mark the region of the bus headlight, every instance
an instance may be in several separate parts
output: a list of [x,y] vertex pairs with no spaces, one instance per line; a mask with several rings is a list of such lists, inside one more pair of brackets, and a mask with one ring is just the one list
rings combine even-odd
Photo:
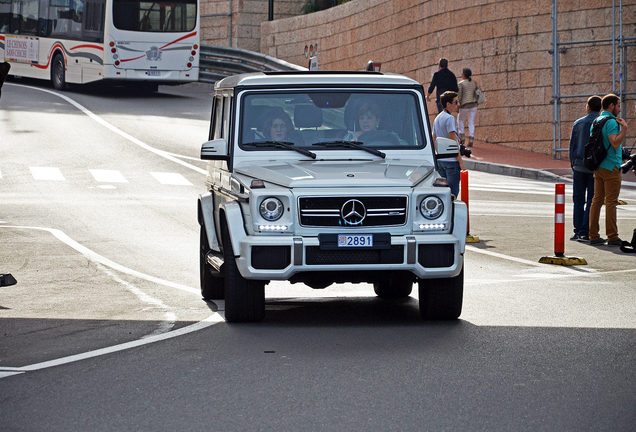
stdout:
[[263,218],[269,221],[275,221],[281,218],[284,211],[284,207],[282,203],[279,199],[272,197],[268,197],[263,200],[260,205],[259,208],[260,213]]
[[436,196],[428,196],[423,199],[420,204],[420,211],[422,215],[427,219],[432,220],[438,218],[443,213],[444,207],[442,200]]

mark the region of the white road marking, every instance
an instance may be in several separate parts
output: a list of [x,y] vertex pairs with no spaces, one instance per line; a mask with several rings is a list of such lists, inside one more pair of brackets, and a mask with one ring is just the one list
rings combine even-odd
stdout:
[[65,181],[65,179],[61,172],[59,168],[49,167],[30,167],[31,172],[34,179],[38,180],[42,180]]
[[469,186],[469,191],[480,191],[491,192],[508,193],[521,194],[544,195],[554,195],[554,191],[535,189],[530,189],[526,188],[522,189],[495,186],[491,187],[479,186]]
[[0,168],[0,178],[2,178],[2,172]]
[[40,370],[88,359],[134,348],[177,337],[204,329],[221,322],[225,322],[223,314],[216,312],[202,321],[179,329],[157,335],[150,336],[145,338],[83,353],[21,367],[13,368],[0,367],[0,378],[22,373]]
[[170,173],[154,172],[149,173],[159,182],[164,185],[192,185],[192,183],[188,181],[185,177],[178,173]]
[[136,271],[114,262],[102,256],[80,244],[66,235],[65,233],[60,230],[50,228],[42,227],[14,226],[0,225],[0,228],[29,229],[45,231],[49,232],[61,241],[79,252],[91,261],[97,262],[122,273],[126,274],[155,283],[184,291],[193,294],[200,295],[200,290],[187,286],[168,281]]
[[11,85],[15,85],[27,88],[32,90],[36,90],[48,93],[58,97],[66,101],[103,126],[115,133],[135,144],[157,155],[181,165],[204,175],[207,175],[207,170],[205,170],[174,157],[170,153],[150,146],[138,139],[128,134],[107,122],[74,100],[62,94],[46,89],[21,85],[12,83]]
[[144,292],[132,284],[120,278],[111,270],[98,263],[97,266],[114,280],[124,286],[129,291],[138,297],[142,302],[146,303],[155,308],[162,309],[165,315],[165,319],[159,323],[159,328],[149,335],[143,336],[141,339],[168,332],[173,328],[177,319],[176,313],[172,312],[171,308],[164,303],[159,299],[153,297]]
[[93,169],[89,169],[90,173],[92,174],[96,181],[100,182],[115,183],[129,183],[120,172],[115,170]]
[[[521,258],[514,257],[487,250],[480,249],[474,246],[466,245],[466,249],[470,251],[498,258],[533,266],[539,268],[547,268],[547,264],[540,263],[538,261],[532,261]],[[594,274],[602,274],[598,270],[587,266],[576,266],[572,268],[568,266],[554,266],[550,268],[557,273],[563,274],[575,275],[580,276]],[[537,274],[535,278],[550,277],[550,275],[543,274]]]
[[[191,333],[225,321],[223,312],[219,311],[202,321],[176,330],[166,331],[173,327],[177,317],[171,313],[167,314],[169,321],[163,327],[148,335],[138,340],[129,342],[84,353],[22,367],[11,368],[7,367],[0,367],[0,379],[22,373],[61,365],[129,349]],[[149,281],[195,294],[200,295],[200,291],[184,285],[178,284],[138,272],[111,261],[78,243],[59,230],[42,227],[12,226],[0,225],[0,228],[27,229],[46,231],[52,234],[61,241],[82,254],[89,260],[118,271],[127,274]],[[106,269],[102,269],[118,282],[123,284],[143,301],[158,307],[167,308],[161,301],[152,297],[125,281]]]

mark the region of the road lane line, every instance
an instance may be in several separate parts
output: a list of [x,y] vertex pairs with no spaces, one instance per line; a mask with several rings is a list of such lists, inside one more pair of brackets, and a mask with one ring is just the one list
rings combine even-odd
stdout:
[[89,169],[90,173],[92,174],[96,181],[100,182],[117,183],[128,183],[128,181],[120,172],[115,170],[95,169]]
[[50,228],[42,227],[14,226],[0,225],[0,228],[27,229],[46,231],[53,235],[61,241],[79,252],[90,260],[100,263],[117,271],[155,283],[184,291],[193,294],[200,295],[200,290],[184,285],[165,280],[136,271],[114,262],[102,256],[80,244],[68,236],[60,230]]
[[34,179],[37,180],[60,181],[64,181],[66,180],[62,174],[59,168],[49,167],[30,167],[30,170]]
[[163,310],[165,315],[165,320],[161,321],[158,328],[150,334],[141,337],[141,339],[168,332],[174,327],[177,320],[177,315],[171,310],[172,308],[168,306],[159,299],[151,296],[132,284],[118,277],[113,271],[96,262],[96,266],[115,281],[121,284],[129,291],[139,298],[139,300],[150,305],[151,306]]
[[192,186],[192,183],[188,181],[185,177],[178,173],[149,172],[160,184],[166,185],[186,185]]
[[115,133],[150,152],[202,174],[207,176],[207,171],[177,158],[173,156],[168,152],[152,147],[107,122],[74,100],[66,96],[53,91],[41,88],[12,84],[18,86],[40,91],[48,93],[58,97],[66,101],[103,126]]
[[[548,268],[546,265],[537,261],[532,261],[521,258],[510,256],[495,252],[486,250],[483,250],[471,245],[466,245],[466,249],[470,251],[498,258],[529,265],[539,268]],[[575,275],[601,274],[595,268],[584,268],[580,266],[576,266],[576,268],[572,268],[565,266],[555,266],[551,269],[564,273],[569,273]]]
[[141,339],[83,353],[21,367],[12,368],[0,367],[0,378],[22,373],[40,370],[84,360],[135,348],[157,342],[181,336],[198,331],[225,321],[221,313],[216,312],[209,317],[192,325],[165,333],[148,337]]
[[[0,379],[26,372],[38,370],[66,364],[121,351],[180,336],[200,330],[225,321],[223,311],[224,307],[204,320],[182,328],[168,331],[167,325],[173,327],[177,317],[171,313],[172,322],[168,322],[151,334],[134,341],[83,353],[21,367],[0,367]],[[0,225],[0,228],[29,229],[49,232],[61,241],[82,254],[89,260],[110,268],[148,281],[200,295],[199,290],[144,274],[115,263],[76,242],[61,231],[56,229],[41,227],[13,226]],[[143,301],[155,306],[168,308],[161,301],[148,295],[131,284],[119,278],[114,274],[106,269],[102,269],[110,276],[114,278],[117,282],[122,283]]]

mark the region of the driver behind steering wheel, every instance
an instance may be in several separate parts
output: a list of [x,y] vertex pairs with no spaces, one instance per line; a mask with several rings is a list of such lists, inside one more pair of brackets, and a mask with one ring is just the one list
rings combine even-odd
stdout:
[[370,142],[377,141],[387,141],[394,145],[402,144],[402,140],[400,140],[395,133],[379,130],[378,129],[381,119],[381,111],[378,105],[374,103],[365,103],[360,108],[358,114],[358,120],[359,130],[348,132],[343,139],[344,141],[365,142],[365,140]]

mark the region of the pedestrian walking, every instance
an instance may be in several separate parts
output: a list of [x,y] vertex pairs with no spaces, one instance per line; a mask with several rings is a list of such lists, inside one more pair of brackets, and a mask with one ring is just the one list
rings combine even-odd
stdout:
[[[448,91],[441,95],[440,100],[444,108],[440,114],[435,119],[433,125],[433,143],[439,137],[449,138],[458,141],[455,115],[458,109],[458,100],[457,93],[452,91]],[[461,155],[458,153],[457,160],[438,160],[439,172],[441,176],[446,178],[451,189],[451,193],[458,197],[460,184],[460,171],[466,169]]]
[[602,98],[602,110],[600,116],[609,117],[602,129],[603,142],[607,151],[607,155],[599,167],[594,172],[594,196],[591,204],[589,226],[590,245],[605,245],[606,239],[600,237],[599,221],[601,208],[605,201],[605,220],[607,240],[607,245],[620,246],[622,242],[619,237],[616,216],[616,209],[621,186],[622,143],[625,137],[627,129],[627,124],[624,119],[618,117],[621,111],[621,102],[619,97],[613,94],[609,94]]
[[464,122],[467,116],[468,120],[469,137],[467,146],[472,148],[473,144],[475,131],[475,123],[474,123],[478,105],[478,100],[477,91],[478,85],[472,78],[472,71],[468,68],[464,68],[462,72],[462,81],[459,82],[458,87],[458,96],[459,104],[458,119],[459,135],[461,144],[465,144],[465,126]]
[[436,90],[436,104],[438,109],[438,113],[442,113],[444,109],[440,99],[442,94],[443,94],[447,91],[451,91],[458,92],[457,78],[448,68],[448,60],[445,58],[440,58],[438,65],[439,70],[433,74],[433,78],[427,92],[426,100],[430,102],[430,96],[435,88]]
[[573,219],[574,233],[569,239],[575,241],[577,240],[584,241],[589,240],[589,221],[590,209],[594,193],[594,174],[584,166],[584,147],[588,140],[593,121],[598,117],[602,107],[602,99],[598,96],[592,96],[587,99],[586,107],[587,115],[576,120],[573,126],[570,138],[569,147],[569,155],[573,176]]

